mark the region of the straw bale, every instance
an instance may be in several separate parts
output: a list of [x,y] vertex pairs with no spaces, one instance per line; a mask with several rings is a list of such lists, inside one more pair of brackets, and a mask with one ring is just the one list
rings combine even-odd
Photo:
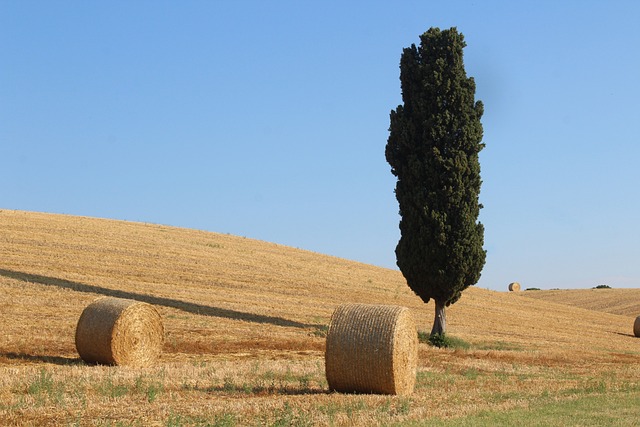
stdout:
[[640,316],[639,316],[635,319],[633,328],[634,336],[636,337],[640,337]]
[[152,365],[158,358],[161,352],[164,341],[164,329],[161,317],[155,307],[146,303],[131,300],[109,297],[103,297],[94,301],[85,308],[80,317],[76,328],[75,341],[77,350],[80,356],[85,362],[112,365],[143,367]]
[[345,392],[409,395],[413,392],[416,378],[418,340],[415,322],[410,310],[406,307],[386,305],[346,304],[338,307],[333,313],[326,340],[325,366],[327,381],[331,390]]
[[508,289],[510,290],[508,291],[515,292],[520,291],[521,287],[521,285],[517,282],[514,282],[510,283]]

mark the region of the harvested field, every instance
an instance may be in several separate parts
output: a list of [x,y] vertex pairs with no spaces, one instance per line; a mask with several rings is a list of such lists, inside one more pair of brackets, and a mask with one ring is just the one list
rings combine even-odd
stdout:
[[[399,272],[269,243],[228,235],[158,225],[48,214],[4,210],[0,212],[0,382],[0,418],[5,425],[133,425],[138,421],[146,425],[384,425],[436,418],[451,419],[484,411],[534,407],[542,402],[570,400],[585,393],[640,392],[640,341],[632,335],[636,312],[609,312],[640,290],[592,290],[599,298],[589,307],[544,298],[541,292],[496,292],[475,288],[466,290],[461,300],[447,310],[449,334],[471,343],[468,350],[439,350],[420,343],[416,391],[410,396],[359,395],[330,393],[324,374],[324,346],[328,322],[335,308],[343,303],[388,304],[410,307],[420,330],[431,330],[433,303],[425,305],[409,290]],[[132,299],[154,305],[162,316],[165,332],[164,351],[154,366],[145,368],[93,366],[82,363],[75,349],[74,331],[83,308],[100,296]]]
[[571,289],[569,290],[552,290],[530,291],[525,293],[526,296],[540,300],[573,306],[595,311],[634,317],[640,315],[640,289]]

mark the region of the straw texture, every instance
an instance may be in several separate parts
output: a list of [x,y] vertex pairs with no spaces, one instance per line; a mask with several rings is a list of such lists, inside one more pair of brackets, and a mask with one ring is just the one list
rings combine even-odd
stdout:
[[418,340],[415,322],[409,309],[405,307],[386,305],[345,304],[338,307],[333,313],[326,340],[325,364],[327,381],[331,390],[342,392],[352,392],[386,394],[408,395],[412,393],[415,385],[416,377]]
[[512,282],[514,283],[510,283],[508,289],[510,290],[508,291],[515,292],[520,291],[521,287],[519,283],[517,282]]
[[155,308],[151,304],[124,299],[108,297],[102,297],[89,304],[84,310],[80,317],[76,328],[75,341],[77,350],[80,356],[85,362],[112,365],[143,367],[152,365],[160,355],[164,341],[164,329],[161,317]]
[[635,319],[633,328],[634,336],[636,337],[640,337],[640,316],[639,316]]

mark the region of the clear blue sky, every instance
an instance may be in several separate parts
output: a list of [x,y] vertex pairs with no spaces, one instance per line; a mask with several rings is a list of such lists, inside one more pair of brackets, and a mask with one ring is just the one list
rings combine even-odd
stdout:
[[476,97],[485,103],[481,203],[488,257],[479,286],[503,291],[512,280],[526,287],[555,288],[592,287],[602,283],[617,287],[640,287],[640,45],[640,4],[637,0],[589,1],[149,1],[0,1],[0,208],[73,214],[180,226],[256,238],[394,269],[399,217],[393,189],[396,182],[384,158],[390,111],[400,103],[399,60],[403,48],[419,41],[419,35],[431,27],[457,27],[466,37],[465,66],[477,85]]

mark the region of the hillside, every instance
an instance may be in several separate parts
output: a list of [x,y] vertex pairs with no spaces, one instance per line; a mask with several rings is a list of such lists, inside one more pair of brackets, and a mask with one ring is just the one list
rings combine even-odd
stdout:
[[635,317],[640,315],[640,289],[573,289],[569,290],[552,290],[530,291],[524,293],[525,296],[545,301],[569,305],[586,309],[608,313]]
[[[604,313],[606,306],[620,306],[634,291],[596,292],[611,297],[581,308],[569,305],[560,298],[546,301],[544,294],[496,292],[471,287],[448,312],[449,333],[473,344],[467,352],[438,350],[421,343],[419,389],[411,401],[411,410],[381,419],[371,419],[368,411],[347,411],[350,397],[326,393],[323,372],[324,332],[335,307],[344,302],[384,303],[407,306],[413,310],[420,329],[430,330],[434,303],[425,305],[409,290],[399,272],[275,244],[228,235],[150,224],[29,212],[2,210],[0,214],[0,329],[0,417],[19,426],[24,419],[39,425],[53,425],[79,417],[90,421],[105,416],[112,420],[130,420],[132,408],[145,413],[145,425],[162,425],[171,414],[181,414],[188,420],[233,409],[243,419],[253,419],[292,400],[300,412],[310,411],[314,425],[348,425],[369,419],[370,424],[428,417],[456,417],[486,409],[528,406],[527,395],[537,398],[544,390],[576,387],[575,375],[604,366],[611,370],[621,369],[615,381],[637,376],[640,344],[632,335],[632,312]],[[125,368],[88,367],[79,362],[73,339],[77,319],[86,305],[103,294],[150,302],[158,308],[165,322],[166,342],[158,370],[145,371],[144,378],[156,378],[164,392],[158,400],[141,403],[133,391],[116,404],[87,385],[87,375],[100,383],[110,374],[124,382],[138,382],[140,374]],[[77,411],[71,391],[61,407],[53,405],[45,416],[37,407],[17,405],[31,396],[26,382],[44,368],[55,378],[75,378],[93,404]],[[267,378],[269,371],[280,382],[270,392],[236,396],[229,383],[240,386],[248,374]],[[470,369],[488,374],[484,386],[503,394],[519,390],[525,400],[489,399],[463,374]],[[462,386],[430,397],[428,382],[441,375],[462,375]],[[572,374],[555,383],[549,379],[546,369],[560,367]],[[540,379],[532,378],[524,392],[516,379],[521,375],[545,371]],[[383,405],[385,397],[362,397],[366,409]],[[318,409],[318,405],[338,405],[336,418]],[[285,372],[302,374],[299,386],[291,385]],[[452,398],[451,393],[467,396],[457,404],[437,405]]]

